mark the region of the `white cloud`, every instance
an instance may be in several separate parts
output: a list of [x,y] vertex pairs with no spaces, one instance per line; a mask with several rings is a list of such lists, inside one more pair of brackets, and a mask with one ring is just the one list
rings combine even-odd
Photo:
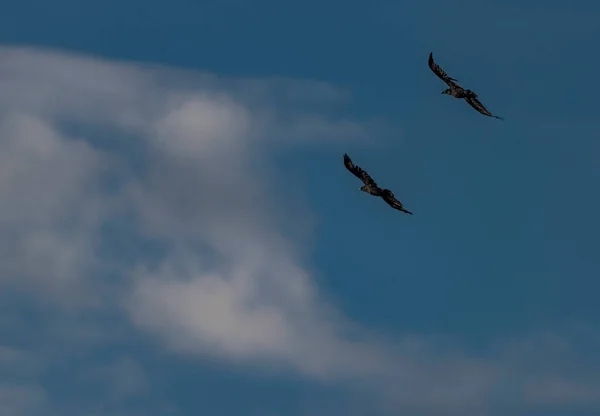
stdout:
[[110,199],[104,199],[98,192],[98,181],[102,172],[110,167],[110,161],[83,141],[67,140],[57,132],[51,124],[34,115],[23,113],[7,112],[2,114],[0,125],[1,148],[0,161],[0,233],[0,250],[2,257],[0,264],[0,284],[23,285],[36,285],[43,291],[60,292],[58,282],[76,282],[79,274],[84,272],[87,264],[93,263],[94,230],[99,226],[103,212],[109,205]]
[[[321,294],[310,272],[299,262],[295,247],[282,230],[285,220],[294,221],[304,213],[279,198],[272,180],[264,173],[270,171],[266,151],[274,142],[289,143],[301,139],[359,137],[370,131],[370,124],[324,116],[322,108],[336,104],[345,95],[329,85],[289,80],[228,80],[210,75],[23,48],[0,48],[0,243],[0,283],[79,312],[119,301],[135,328],[155,336],[174,352],[216,358],[228,362],[289,370],[317,380],[345,380],[387,396],[395,408],[410,409],[427,414],[488,410],[490,404],[506,402],[521,406],[555,403],[598,406],[598,379],[589,368],[572,374],[559,366],[575,354],[573,346],[550,350],[543,361],[544,371],[522,366],[531,356],[523,345],[499,347],[484,358],[431,347],[436,344],[418,337],[389,341],[353,324]],[[103,226],[119,218],[127,218],[129,241],[154,242],[167,253],[129,253],[128,263],[102,256],[102,247],[118,243],[119,236],[103,234]],[[122,361],[101,374],[105,377],[133,377],[120,390],[142,392],[148,387],[138,365]],[[537,348],[556,346],[553,340],[542,339]]]
[[218,97],[203,96],[199,94],[195,96],[183,98],[181,103],[166,114],[164,118],[159,121],[157,128],[158,138],[164,149],[171,152],[178,157],[189,157],[205,155],[207,153],[213,156],[216,150],[227,151],[235,146],[235,142],[249,133],[249,115],[247,110],[230,98],[222,96]]
[[245,362],[273,363],[291,367],[299,372],[316,377],[334,377],[340,375],[366,375],[376,372],[383,372],[386,362],[377,346],[348,340],[343,330],[346,323],[320,301],[317,291],[305,272],[286,260],[276,245],[259,247],[263,242],[257,239],[252,247],[243,254],[237,254],[220,270],[204,270],[201,263],[185,257],[171,257],[154,272],[138,270],[134,295],[131,305],[134,321],[141,326],[163,334],[172,347],[188,353],[198,353]]

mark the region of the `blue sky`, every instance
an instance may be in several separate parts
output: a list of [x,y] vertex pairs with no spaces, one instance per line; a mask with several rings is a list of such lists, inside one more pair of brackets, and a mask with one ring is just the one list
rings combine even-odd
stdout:
[[[0,16],[0,253],[0,405],[7,416],[38,415],[291,415],[520,415],[587,416],[600,412],[600,331],[598,235],[600,135],[596,112],[600,4],[587,0],[569,4],[553,1],[375,2],[175,1],[106,1],[96,4],[59,0],[52,2],[9,2]],[[431,50],[440,65],[467,88],[475,90],[490,111],[506,118],[505,122],[481,116],[463,102],[439,94],[446,87],[426,66]],[[406,216],[358,190],[361,184],[341,165],[344,152],[398,197],[415,216]]]

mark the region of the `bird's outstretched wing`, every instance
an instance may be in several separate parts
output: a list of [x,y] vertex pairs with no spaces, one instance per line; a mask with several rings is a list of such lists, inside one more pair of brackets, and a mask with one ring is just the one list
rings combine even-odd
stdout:
[[476,110],[480,113],[487,116],[502,120],[504,120],[504,118],[494,115],[476,98],[478,97],[475,97],[469,96],[465,98],[465,101]]
[[413,215],[413,213],[404,208],[402,204],[394,195],[390,190],[384,189],[381,196],[384,201],[393,208],[411,215]]
[[455,79],[450,77],[449,77],[445,71],[437,64],[435,63],[431,52],[429,56],[428,64],[431,70],[450,87],[457,87],[459,86],[455,81],[459,81]]
[[344,154],[344,165],[351,173],[357,177],[366,185],[374,187],[378,187],[375,181],[371,178],[369,174],[357,165],[354,165],[350,157],[346,154]]

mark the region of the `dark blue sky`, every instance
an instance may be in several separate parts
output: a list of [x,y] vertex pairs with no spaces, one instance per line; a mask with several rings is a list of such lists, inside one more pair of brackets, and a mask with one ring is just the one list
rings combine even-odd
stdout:
[[[271,1],[118,1],[88,2],[59,0],[53,1],[7,2],[0,13],[0,41],[6,46],[34,46],[130,62],[151,63],[242,79],[281,77],[323,82],[342,89],[348,97],[336,107],[325,110],[328,117],[381,124],[369,138],[356,141],[334,140],[321,145],[290,145],[283,135],[259,150],[278,175],[272,200],[285,206],[286,198],[300,199],[310,213],[301,259],[321,292],[348,320],[392,339],[407,334],[454,340],[466,354],[485,356],[506,340],[526,338],[537,332],[563,333],[581,325],[598,329],[600,281],[600,192],[600,138],[597,111],[600,88],[597,82],[600,4],[592,1],[466,1],[462,2],[326,1],[281,2]],[[84,402],[70,405],[71,388],[54,380],[68,378],[71,366],[85,366],[121,355],[137,356],[160,402],[176,403],[174,414],[245,415],[339,415],[351,408],[366,412],[388,412],[387,402],[381,409],[335,383],[326,385],[294,375],[262,373],[196,356],[191,358],[165,352],[160,344],[134,337],[90,355],[49,372],[40,382],[59,409],[101,409],[92,392]],[[479,115],[464,102],[439,94],[446,86],[427,68],[427,55],[432,51],[438,64],[467,88],[473,89],[490,111],[506,118],[504,122]],[[343,152],[371,174],[382,187],[390,188],[415,216],[405,216],[357,190],[361,184],[342,167]],[[599,340],[586,332],[575,337],[573,353],[586,363],[594,361]],[[145,415],[166,414],[166,410],[146,409],[145,399],[125,404]],[[599,397],[580,408],[598,412]],[[534,414],[525,404],[513,414]],[[560,416],[576,415],[569,404]],[[21,308],[6,306],[8,315]],[[575,371],[565,363],[565,375]]]

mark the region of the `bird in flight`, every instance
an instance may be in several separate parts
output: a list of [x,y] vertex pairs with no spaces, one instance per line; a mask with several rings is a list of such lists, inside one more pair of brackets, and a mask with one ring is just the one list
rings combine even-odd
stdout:
[[431,70],[443,81],[450,87],[442,92],[442,94],[446,94],[456,98],[463,99],[472,107],[481,114],[498,119],[504,120],[504,118],[494,115],[478,100],[477,94],[470,90],[462,88],[456,81],[456,79],[449,77],[443,69],[439,65],[435,63],[432,54],[430,52],[428,63]]
[[346,154],[344,154],[344,165],[350,172],[361,180],[365,184],[359,190],[367,193],[371,195],[380,197],[389,205],[393,208],[399,210],[408,214],[413,215],[413,213],[405,209],[402,204],[389,189],[381,189],[371,177],[368,173],[356,165],[354,165],[350,157]]

